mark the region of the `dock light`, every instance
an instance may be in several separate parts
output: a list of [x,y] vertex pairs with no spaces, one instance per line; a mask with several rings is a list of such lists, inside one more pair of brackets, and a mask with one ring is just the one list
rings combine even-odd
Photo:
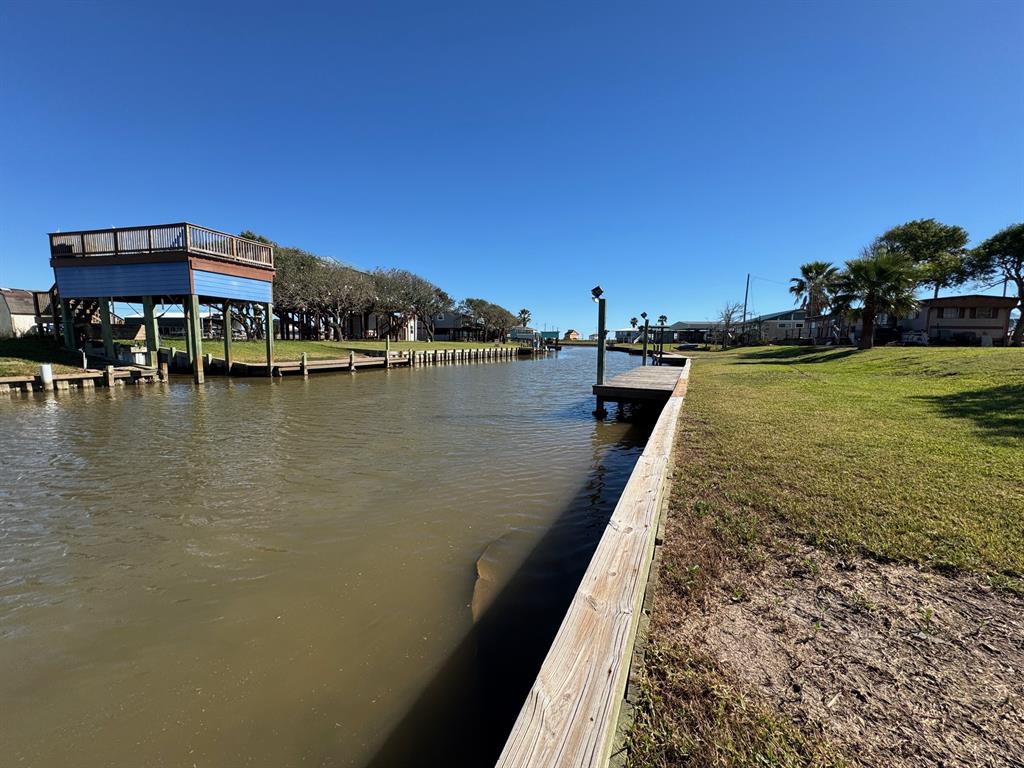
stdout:
[[646,312],[641,312],[640,315],[642,319],[646,320],[648,316]]
[[[597,371],[596,380],[597,385],[604,385],[604,379],[606,338],[606,300],[603,296],[603,289],[598,285],[591,290],[593,300],[598,306],[598,332]],[[594,414],[602,419],[606,414],[603,398],[597,397],[597,407]]]

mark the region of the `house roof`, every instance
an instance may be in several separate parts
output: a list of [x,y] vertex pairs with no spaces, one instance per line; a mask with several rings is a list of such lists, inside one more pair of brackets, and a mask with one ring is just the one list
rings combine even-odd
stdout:
[[704,320],[700,321],[679,321],[668,326],[667,329],[675,331],[692,330],[708,330],[720,327],[720,322],[712,320]]
[[802,316],[793,318],[793,319],[798,320],[806,319],[806,311],[800,307],[767,314],[759,315],[751,318],[752,321],[759,322],[768,321],[778,319],[791,314],[798,313]]
[[33,300],[33,292],[28,290],[18,289],[0,288],[0,295],[6,303],[11,314],[26,315],[35,316],[35,306]]
[[1006,297],[976,294],[953,296],[922,300],[921,304],[930,306],[939,307],[981,306],[1014,307],[1018,301],[1018,297]]

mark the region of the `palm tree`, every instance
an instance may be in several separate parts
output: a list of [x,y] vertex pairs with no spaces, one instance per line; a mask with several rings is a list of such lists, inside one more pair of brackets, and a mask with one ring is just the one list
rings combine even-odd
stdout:
[[663,314],[658,317],[658,324],[663,326],[663,325],[667,324],[667,319],[668,319],[666,315]]
[[630,325],[633,329],[636,329],[638,325],[638,320],[636,317],[632,317],[629,321]]
[[532,315],[528,309],[523,308],[519,311],[518,316],[518,320],[521,326],[525,327],[529,325],[529,324],[532,319]]
[[833,299],[834,306],[862,320],[862,334],[858,345],[862,350],[874,347],[874,330],[877,316],[883,313],[897,317],[908,315],[917,305],[915,293],[920,281],[920,273],[909,258],[891,251],[884,245],[877,241],[863,250],[861,257],[847,262],[845,270],[838,276],[836,293]]
[[[807,320],[820,316],[832,304],[832,297],[835,292],[839,271],[833,264],[823,261],[813,261],[800,266],[800,277],[791,278],[789,291],[796,296],[796,301],[806,312]],[[810,323],[805,321],[805,326],[810,334]]]

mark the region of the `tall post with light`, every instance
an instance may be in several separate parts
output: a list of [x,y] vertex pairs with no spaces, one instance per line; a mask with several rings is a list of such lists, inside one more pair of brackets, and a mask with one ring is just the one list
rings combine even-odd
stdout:
[[602,289],[599,285],[592,288],[592,298],[598,305],[598,344],[597,367],[597,385],[604,385],[605,355],[606,321],[606,307]]
[[643,332],[642,365],[645,366],[648,364],[648,345],[649,323],[648,315],[645,311],[640,314],[644,321]]

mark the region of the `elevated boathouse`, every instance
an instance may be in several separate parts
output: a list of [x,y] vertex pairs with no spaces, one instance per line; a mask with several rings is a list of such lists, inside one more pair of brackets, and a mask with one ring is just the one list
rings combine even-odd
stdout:
[[273,297],[274,253],[271,245],[184,222],[151,226],[49,233],[50,263],[55,275],[54,301],[55,326],[58,305],[64,342],[69,348],[76,348],[75,321],[98,310],[106,355],[114,357],[111,323],[112,301],[142,303],[146,342],[150,365],[155,367],[160,342],[155,306],[180,304],[185,314],[186,343],[195,381],[204,381],[200,304],[220,305],[223,311],[224,352],[229,371],[231,363],[232,306],[245,302],[259,305],[262,310],[268,375],[273,369]]

